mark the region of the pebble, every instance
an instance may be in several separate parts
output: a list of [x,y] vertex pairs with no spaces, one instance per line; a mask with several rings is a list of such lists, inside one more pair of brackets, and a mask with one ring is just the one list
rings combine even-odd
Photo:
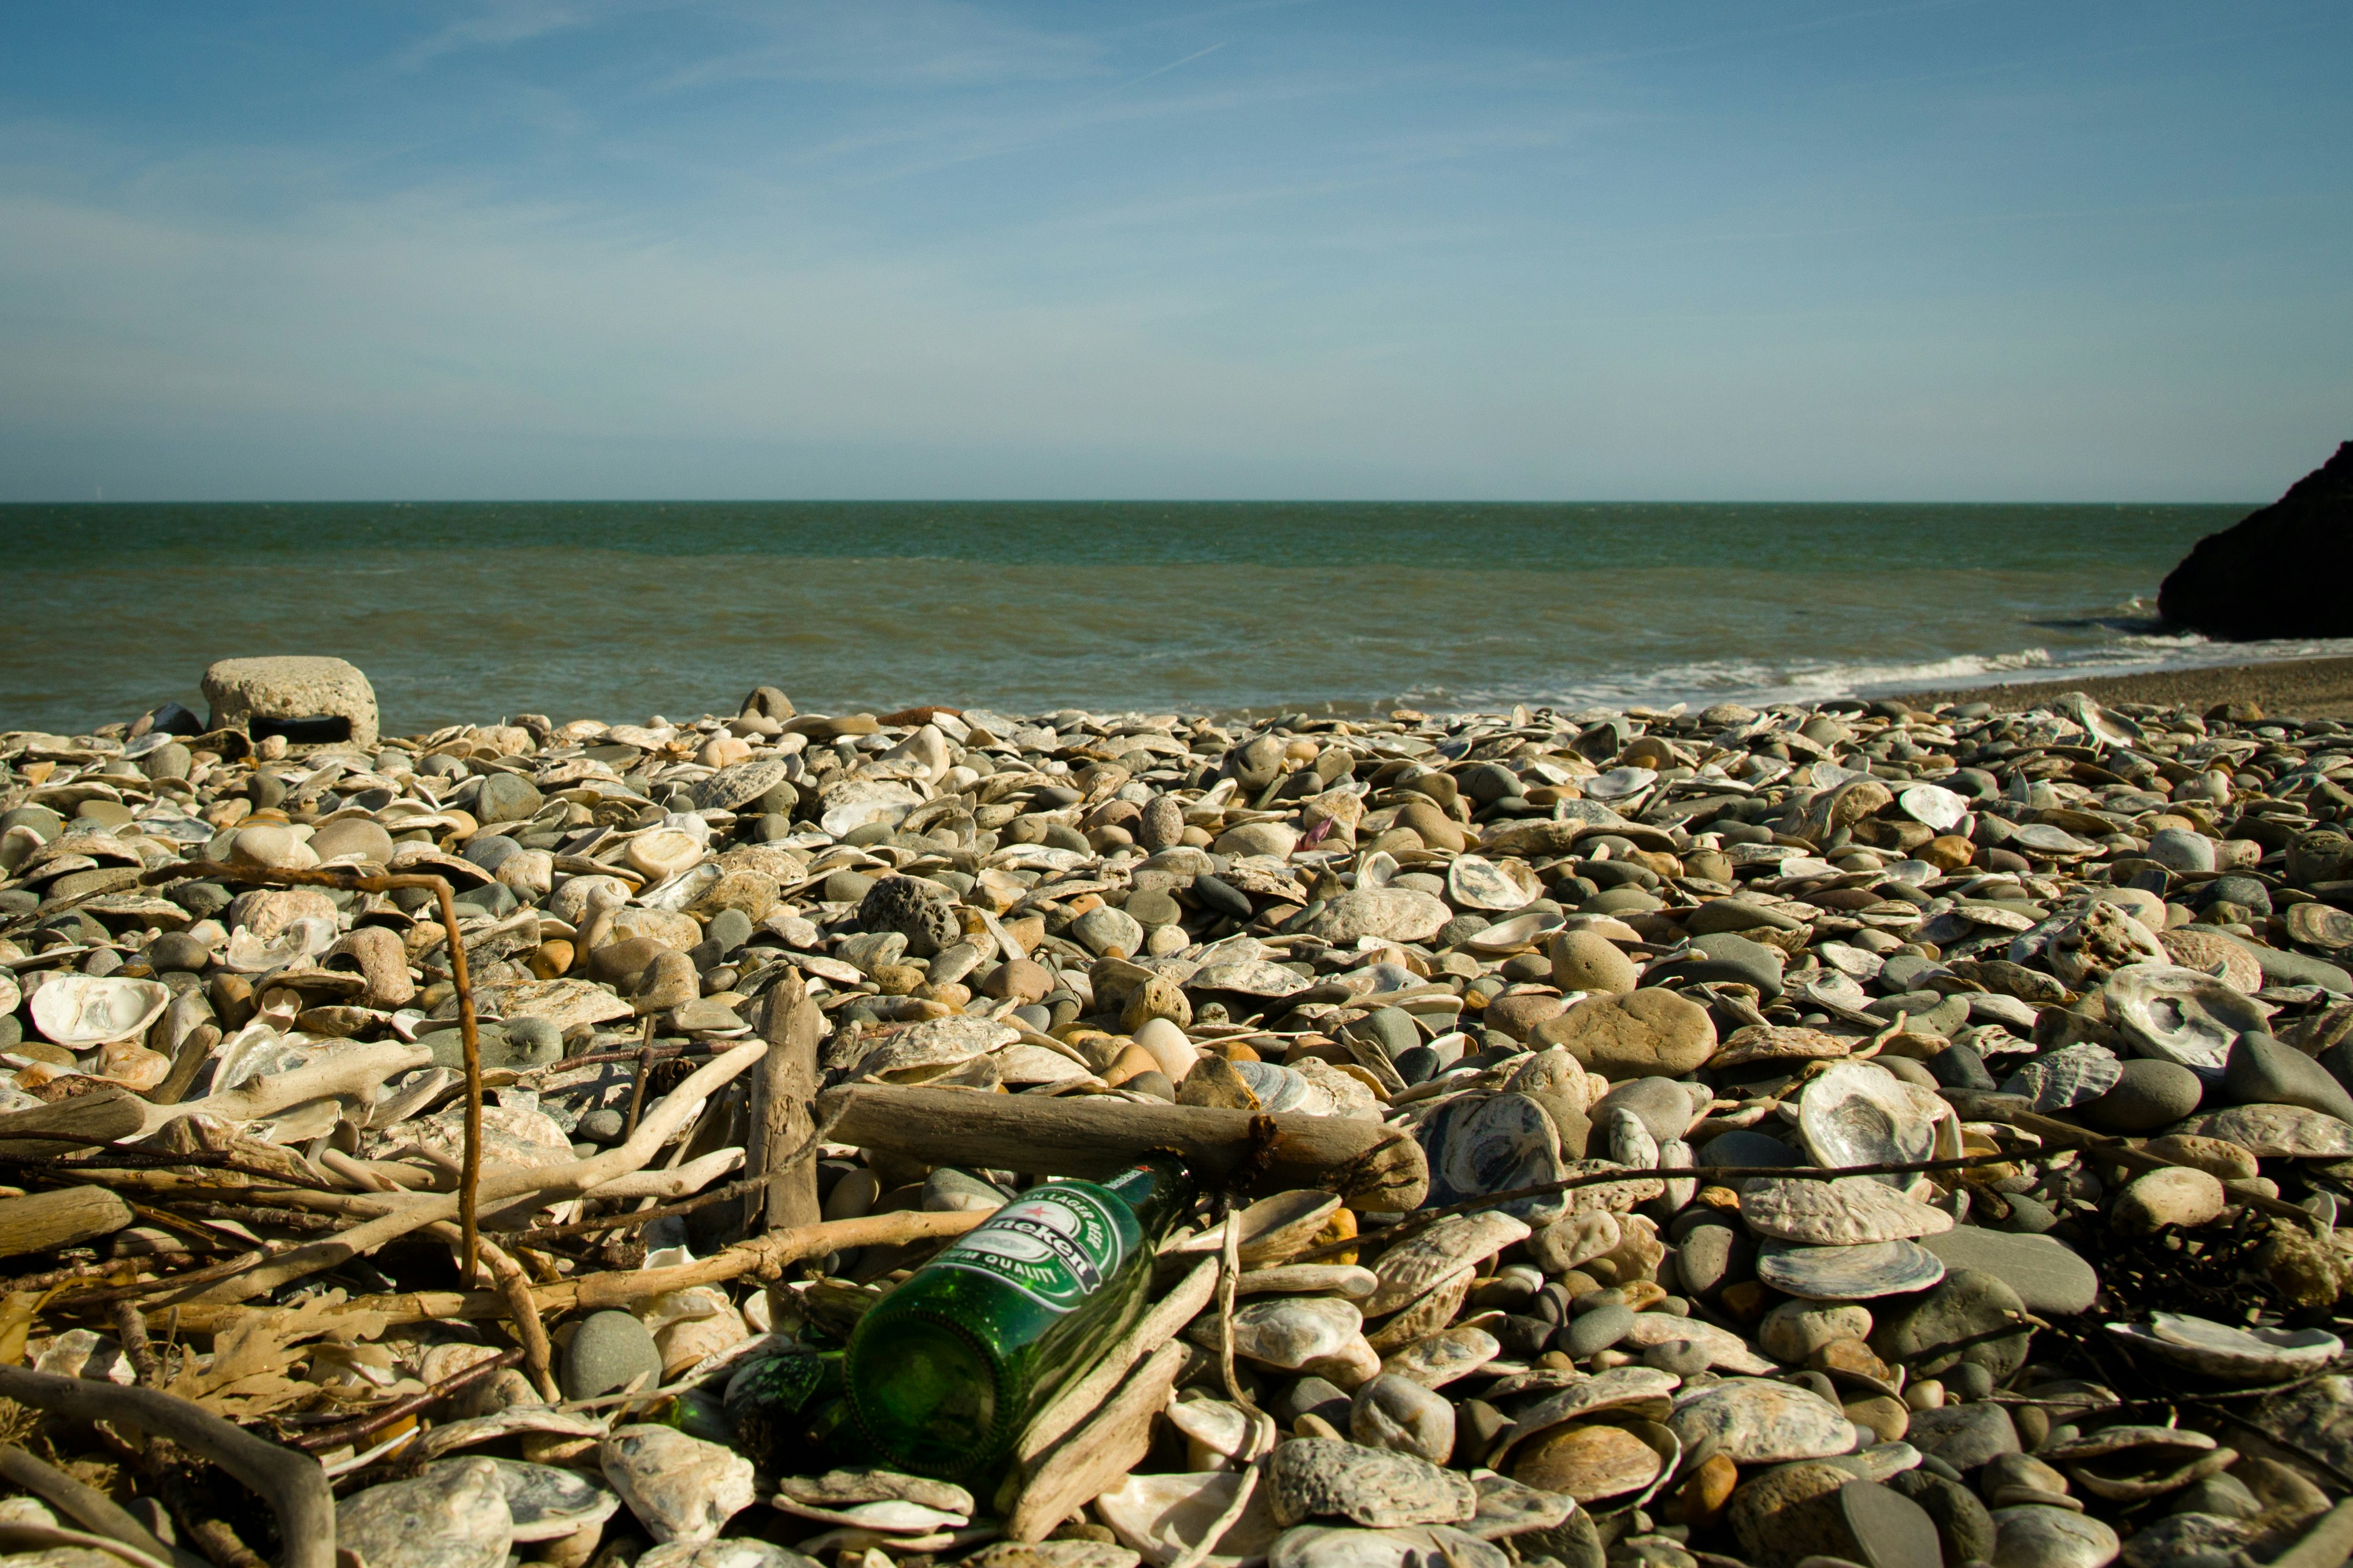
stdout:
[[[2235,1259],[2231,1308],[2201,1300],[2237,1184],[2305,1202],[2353,1154],[2353,1024],[2341,889],[2353,867],[2330,763],[2353,752],[2346,727],[2054,700],[2028,714],[1876,704],[1225,721],[1162,713],[807,715],[765,687],[734,719],[490,725],[368,744],[223,750],[189,730],[123,763],[120,733],[0,745],[0,974],[21,1105],[58,1070],[142,1075],[209,1017],[217,1064],[282,1072],[302,1053],[416,1040],[449,1061],[455,999],[422,902],[190,881],[131,890],[132,858],[439,866],[459,883],[493,1099],[493,1160],[616,1144],[629,1122],[636,1044],[754,1037],[769,986],[797,969],[827,1016],[818,1087],[863,1079],[1083,1095],[1388,1121],[1424,1149],[1433,1207],[1589,1173],[1608,1182],[1516,1199],[1381,1246],[1387,1216],[1336,1207],[1250,1268],[1233,1318],[1243,1384],[1282,1425],[1250,1547],[1284,1568],[1504,1563],[1502,1487],[1556,1500],[1511,1548],[1520,1561],[1794,1563],[1806,1550],[1873,1566],[1926,1558],[2059,1565],[2115,1555],[2194,1500],[2228,1524],[2258,1491],[2247,1459],[2130,1508],[2020,1450],[2094,1438],[2116,1425],[2064,1391],[2110,1374],[2073,1358],[2088,1333],[2139,1366],[2224,1379],[2305,1365],[2334,1342],[2283,1324],[2353,1279],[2335,1241],[2279,1242]],[[677,1419],[605,1439],[609,1493],[565,1470],[491,1460],[537,1488],[507,1515],[513,1540],[626,1501],[660,1544],[650,1568],[800,1568],[785,1548],[719,1530],[819,1541],[750,1501],[734,1455],[702,1440],[691,1394]],[[1132,1568],[1182,1549],[1146,1521],[1232,1496],[1239,1468],[1167,1473],[1158,1442],[1062,1540],[983,1547],[985,1568]],[[571,1331],[556,1370],[568,1398],[618,1387],[675,1348],[801,1322],[749,1277],[708,1290],[718,1313],[594,1312]],[[2021,1142],[1993,1174],[1723,1182],[1647,1176],[1650,1166],[1835,1167],[1989,1150],[2010,1107],[1996,1085],[2061,1121],[2136,1139],[2177,1167],[2149,1176]],[[818,1158],[828,1213],[983,1210],[1018,1184],[981,1159],[929,1169],[829,1146]],[[646,1227],[659,1261],[706,1257],[743,1234],[733,1202]],[[820,1317],[889,1288],[888,1259],[845,1255],[822,1266],[858,1284],[792,1285]],[[419,1127],[359,1127],[359,1157],[396,1161]],[[241,1135],[301,1149],[335,1130],[284,1119]],[[28,1364],[113,1365],[51,1331]],[[2295,1419],[2353,1434],[2353,1396]],[[78,952],[64,968],[16,962],[61,936]],[[866,1552],[873,1532],[811,1546],[826,1561]],[[270,994],[282,963],[335,972]],[[442,1486],[478,1461],[442,1457],[423,1479]],[[2120,1454],[2139,1486],[2163,1457]],[[421,1484],[364,1485],[343,1508]],[[1184,1331],[1213,1348],[1214,1306]],[[1362,1255],[1289,1259],[1334,1240]]]
[[566,1399],[586,1399],[627,1388],[632,1379],[644,1373],[646,1389],[659,1385],[662,1362],[652,1334],[638,1318],[627,1310],[610,1310],[592,1313],[579,1323],[563,1353],[559,1381]]

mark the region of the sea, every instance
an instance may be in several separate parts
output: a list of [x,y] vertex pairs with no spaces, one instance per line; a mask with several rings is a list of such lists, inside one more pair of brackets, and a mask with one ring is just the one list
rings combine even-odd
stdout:
[[367,672],[391,733],[525,713],[625,721],[733,712],[754,686],[779,686],[805,710],[883,712],[924,702],[1011,710],[1363,713],[1827,698],[2353,652],[2334,643],[2220,644],[2163,628],[2154,617],[2158,582],[2200,536],[2232,524],[2252,507],[2128,505],[1222,503],[1144,501],[52,505],[0,506],[0,728],[78,732],[175,700],[199,710],[201,671],[216,658],[270,654],[334,654]]

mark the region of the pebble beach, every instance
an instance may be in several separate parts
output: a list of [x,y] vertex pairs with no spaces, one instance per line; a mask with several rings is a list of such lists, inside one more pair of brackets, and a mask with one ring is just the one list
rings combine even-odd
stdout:
[[[2353,1254],[2335,1225],[2353,1189],[2353,724],[2269,701],[2297,689],[2000,689],[1872,700],[1235,717],[1171,711],[806,710],[779,685],[699,718],[512,716],[384,734],[365,674],[334,658],[250,658],[206,671],[206,708],[90,714],[87,731],[0,732],[0,1319],[5,1545],[59,1568],[286,1563],[311,1568],[2096,1568],[2341,1563],[2353,1542],[2353,1380],[2343,1372]],[[1045,1393],[999,1464],[949,1476],[892,1467],[829,1401],[860,1321],[941,1250],[1045,1180],[1104,1175],[1113,1151],[1182,1152],[1203,1197],[1133,1266],[1145,1282],[1108,1347]]]

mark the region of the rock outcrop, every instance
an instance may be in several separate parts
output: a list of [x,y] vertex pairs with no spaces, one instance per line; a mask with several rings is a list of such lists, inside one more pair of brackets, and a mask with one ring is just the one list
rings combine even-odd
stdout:
[[2201,539],[2165,580],[2159,592],[2160,615],[2169,624],[2229,640],[2353,637],[2353,596],[2345,587],[2353,569],[2353,442],[2346,442],[2325,466],[2299,480],[2282,499],[2227,530]]

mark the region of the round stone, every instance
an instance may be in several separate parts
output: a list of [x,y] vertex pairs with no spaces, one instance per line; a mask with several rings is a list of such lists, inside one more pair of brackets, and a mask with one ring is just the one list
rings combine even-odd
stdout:
[[2145,1135],[2195,1112],[2205,1089],[2197,1074],[2179,1063],[2151,1058],[2134,1058],[2120,1062],[2118,1081],[2099,1097],[2076,1107],[2076,1114],[2087,1124],[2101,1131],[2123,1135]]
[[625,1310],[610,1310],[592,1313],[577,1327],[564,1352],[559,1381],[566,1399],[584,1399],[620,1391],[642,1372],[648,1380],[640,1386],[649,1388],[659,1384],[663,1362],[651,1333],[637,1317]]
[[1620,949],[1595,931],[1571,931],[1556,934],[1550,942],[1549,956],[1553,983],[1563,992],[1624,994],[1633,992],[1639,983],[1639,969]]
[[1581,1065],[1611,1079],[1653,1075],[1673,1078],[1691,1072],[1704,1063],[1716,1046],[1715,1028],[1705,1009],[1675,992],[1652,988],[1621,995],[1590,996],[1537,1027],[1532,1042],[1540,1048],[1565,1047]]

